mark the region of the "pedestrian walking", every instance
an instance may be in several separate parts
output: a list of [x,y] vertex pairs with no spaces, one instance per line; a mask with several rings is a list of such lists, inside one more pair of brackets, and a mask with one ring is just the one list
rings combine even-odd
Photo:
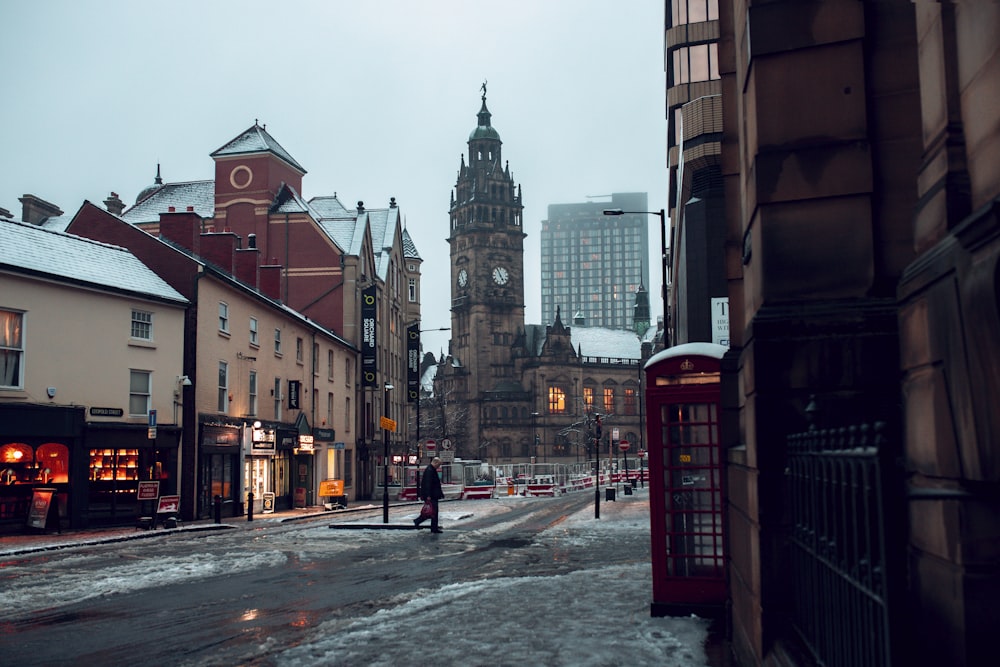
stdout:
[[[437,533],[443,532],[439,526],[439,500],[444,497],[439,472],[442,462],[441,458],[435,457],[424,471],[421,481],[420,490],[420,498],[431,505],[431,533]],[[427,517],[423,513],[414,520],[414,525],[419,526]]]

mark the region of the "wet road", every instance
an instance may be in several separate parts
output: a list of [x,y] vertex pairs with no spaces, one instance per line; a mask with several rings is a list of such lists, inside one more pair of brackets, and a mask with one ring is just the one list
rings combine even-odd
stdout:
[[[0,665],[123,665],[128,664],[201,665],[270,664],[269,655],[305,642],[318,625],[333,618],[366,617],[393,604],[396,596],[444,584],[508,576],[561,574],[607,562],[612,553],[616,562],[648,562],[648,534],[637,534],[634,543],[585,548],[559,540],[559,522],[593,503],[592,495],[580,493],[542,501],[474,501],[442,504],[444,535],[431,535],[427,531],[330,528],[358,522],[381,523],[381,510],[290,523],[260,522],[253,527],[203,532],[173,532],[156,538],[71,548],[9,559],[0,570],[6,608],[0,610]],[[407,525],[416,507],[392,508],[391,523]]]

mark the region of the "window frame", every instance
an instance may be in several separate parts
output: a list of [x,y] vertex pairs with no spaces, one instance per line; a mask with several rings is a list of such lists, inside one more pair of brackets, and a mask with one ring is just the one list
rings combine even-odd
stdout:
[[[129,417],[148,417],[150,411],[152,406],[152,371],[141,369],[130,369],[129,392]],[[134,410],[136,399],[144,401],[144,409],[140,412]],[[140,377],[145,378],[145,389],[136,386],[135,380]]]
[[[9,372],[6,360],[0,367],[4,372],[0,376],[0,388],[10,390],[22,390],[24,386],[24,381],[26,357],[25,349],[26,331],[26,311],[21,311],[3,307],[0,311],[0,323],[9,320],[14,324],[8,329],[2,329],[11,332],[11,337],[17,340],[7,340],[7,333],[0,340],[0,352],[5,360],[9,354],[16,359],[12,365],[13,373]],[[11,378],[11,385],[3,382],[3,375],[17,375]]]
[[217,407],[217,411],[223,414],[228,414],[230,401],[228,400],[229,390],[229,364],[225,361],[219,361],[218,372],[218,384]]
[[229,328],[229,307],[228,302],[220,301],[218,305],[218,318],[219,332],[227,335],[230,333]]
[[256,317],[251,316],[249,319],[249,343],[252,347],[259,348],[259,330],[258,332],[259,323]]
[[[147,311],[135,308],[131,308],[131,315],[130,338],[134,340],[146,342],[153,342],[153,325],[154,313],[151,311]],[[147,335],[143,336],[137,334],[137,326],[145,328]],[[144,320],[140,317],[138,319],[136,315],[149,317]]]

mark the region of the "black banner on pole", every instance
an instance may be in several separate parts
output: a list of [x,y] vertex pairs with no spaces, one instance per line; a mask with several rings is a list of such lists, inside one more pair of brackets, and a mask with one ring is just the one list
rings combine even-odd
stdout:
[[416,402],[419,398],[420,353],[420,337],[419,322],[409,326],[407,330],[407,402]]
[[377,373],[377,345],[376,328],[377,310],[376,285],[371,285],[362,291],[361,313],[362,327],[361,359],[362,365],[362,388],[378,388]]

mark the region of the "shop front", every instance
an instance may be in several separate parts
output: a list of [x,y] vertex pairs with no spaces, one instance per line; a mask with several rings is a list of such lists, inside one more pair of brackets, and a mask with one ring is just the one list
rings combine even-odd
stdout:
[[242,459],[242,426],[238,425],[214,424],[202,423],[200,427],[199,442],[199,475],[198,516],[204,518],[213,516],[214,504],[217,498],[221,505],[221,516],[240,516],[244,511],[243,499],[240,493],[240,463]]
[[152,434],[146,425],[111,423],[88,423],[85,436],[86,458],[86,503],[84,512],[86,525],[124,525],[134,522],[138,516],[147,514],[151,507],[139,507],[138,490],[140,481],[159,481],[158,490],[160,495],[178,495],[178,451],[180,431],[177,427],[159,425]]
[[[85,470],[83,449],[85,417],[83,407],[61,407],[40,405],[0,404],[0,533],[22,532],[26,525],[34,490],[38,488],[54,488],[56,505],[61,520],[69,519],[71,526],[80,524],[79,515],[74,525],[72,516],[81,502],[71,493],[74,462],[78,471]],[[78,472],[78,476],[85,480],[83,473]]]
[[111,408],[0,404],[0,532],[18,532],[24,529],[35,489],[54,489],[53,498],[61,524],[73,528],[132,523],[138,514],[138,487],[140,481],[159,480],[160,494],[176,494],[179,428],[162,424],[149,439],[150,429],[145,425],[108,421],[90,421],[120,417],[119,411]]

